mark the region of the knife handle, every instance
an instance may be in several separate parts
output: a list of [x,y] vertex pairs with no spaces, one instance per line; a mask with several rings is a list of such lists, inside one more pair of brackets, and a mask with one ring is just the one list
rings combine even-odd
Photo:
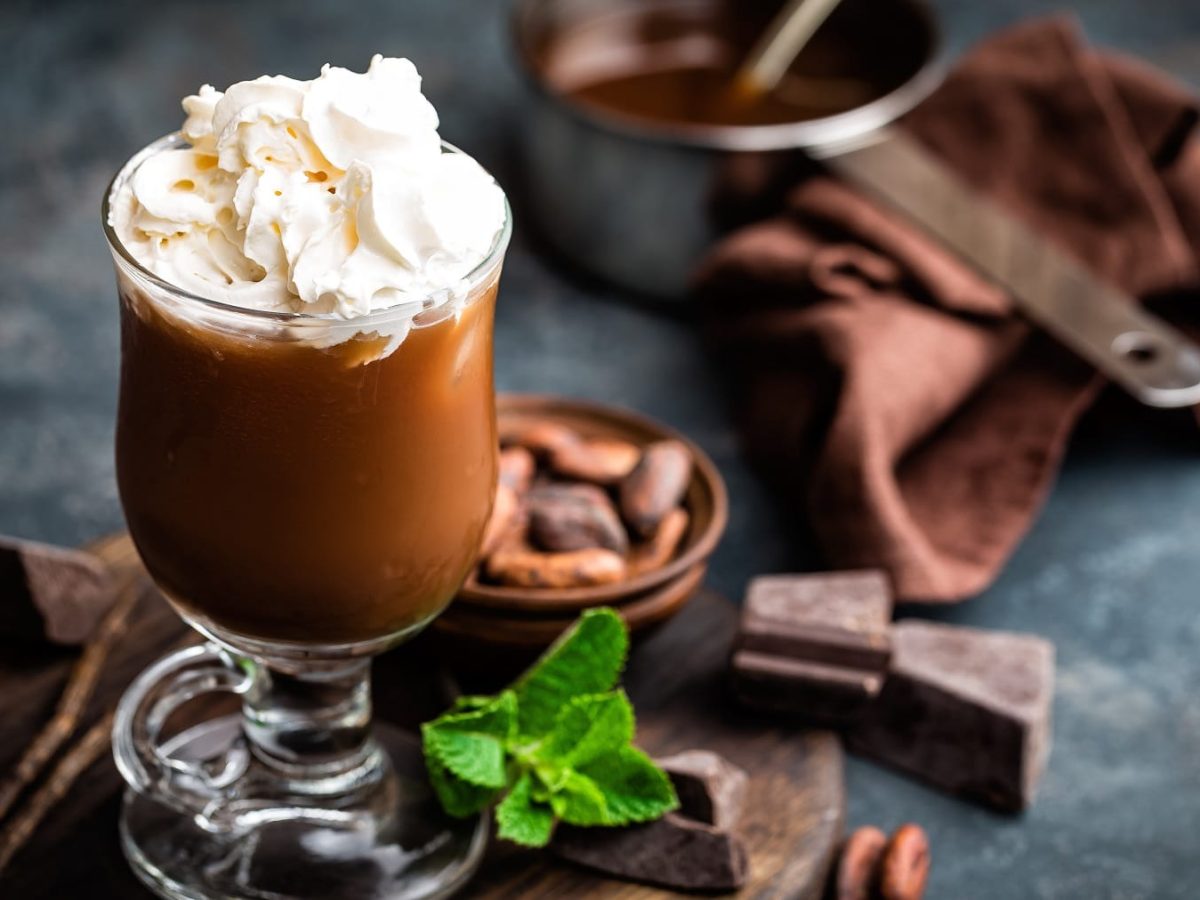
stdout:
[[1131,297],[1102,280],[1052,242],[974,190],[913,139],[893,128],[884,128],[853,144],[827,148],[820,154],[826,165],[851,183],[900,211],[988,278],[1008,290],[1026,316],[1141,401],[1154,407],[1179,407],[1200,404],[1200,349],[1179,331],[1143,308]]

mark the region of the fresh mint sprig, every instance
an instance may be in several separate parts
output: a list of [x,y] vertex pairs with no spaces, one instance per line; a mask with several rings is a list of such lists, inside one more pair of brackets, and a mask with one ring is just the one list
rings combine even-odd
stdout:
[[499,837],[529,847],[547,845],[558,821],[580,826],[618,826],[655,820],[679,805],[668,776],[632,743],[635,733],[634,711],[626,694],[616,686],[628,652],[628,635],[622,619],[610,608],[589,609],[537,662],[507,689],[494,696],[461,697],[449,711],[421,727],[429,779],[447,813],[459,817],[473,816],[494,803]]

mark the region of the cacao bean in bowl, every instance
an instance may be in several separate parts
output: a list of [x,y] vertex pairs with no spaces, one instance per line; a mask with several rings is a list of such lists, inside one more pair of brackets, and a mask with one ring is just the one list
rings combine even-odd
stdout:
[[[498,419],[502,448],[522,447],[537,460],[534,473],[502,465],[500,493],[507,491],[506,479],[520,479],[518,509],[508,533],[485,537],[484,558],[459,593],[456,605],[528,617],[551,616],[603,605],[618,607],[644,598],[685,577],[699,585],[695,570],[704,569],[726,526],[728,509],[726,487],[714,463],[696,444],[671,427],[621,407],[553,395],[502,394],[498,396]],[[653,544],[668,534],[672,544],[666,560],[657,558]],[[540,572],[521,571],[523,565],[546,564],[552,555],[555,568]],[[609,565],[623,567],[619,577],[606,569]],[[521,449],[508,462],[521,464]],[[570,446],[561,446],[563,434],[571,437]],[[688,464],[680,475],[680,461],[685,455]],[[570,584],[581,578],[595,583]]]

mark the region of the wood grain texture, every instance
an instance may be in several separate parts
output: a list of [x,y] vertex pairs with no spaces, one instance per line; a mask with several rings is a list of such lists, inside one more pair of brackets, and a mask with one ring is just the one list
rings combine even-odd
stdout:
[[[121,780],[107,752],[76,783],[0,877],[0,896],[39,898],[82,897],[110,898],[138,898],[149,897],[126,866],[117,842],[117,821]],[[4,645],[0,657],[0,766],[8,767],[51,714],[78,654],[68,653],[47,654],[37,649]],[[112,709],[118,697],[143,668],[189,634],[187,629],[146,579],[126,633],[107,660],[102,677],[79,729],[79,735]],[[131,543],[124,535],[98,542],[90,549],[116,569],[141,568]]]
[[[817,899],[841,832],[843,808],[842,753],[836,737],[828,733],[772,729],[736,711],[726,700],[724,670],[735,621],[734,607],[716,595],[702,592],[681,614],[639,643],[630,661],[625,683],[639,710],[641,745],[660,756],[698,746],[718,751],[747,770],[753,777],[741,828],[750,852],[751,882],[740,897]],[[76,784],[0,878],[0,896],[36,900],[87,897],[91,900],[140,900],[151,897],[128,870],[117,841],[121,781],[107,753]],[[605,879],[542,855],[494,843],[484,868],[463,896],[497,898],[599,897],[638,900],[668,896],[665,892]],[[7,644],[0,649],[0,767],[10,765],[52,711],[76,654],[26,651]],[[127,685],[144,667],[187,636],[187,630],[148,581],[126,635],[110,660],[81,732],[109,711]],[[424,641],[379,658],[373,683],[379,718],[409,727],[436,714],[444,705],[446,681]],[[127,537],[96,544],[97,553],[116,565],[138,565]]]

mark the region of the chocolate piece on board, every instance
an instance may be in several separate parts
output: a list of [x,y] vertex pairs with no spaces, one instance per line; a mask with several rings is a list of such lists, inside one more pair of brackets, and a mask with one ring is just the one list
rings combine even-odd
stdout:
[[886,672],[891,653],[891,642],[887,631],[867,634],[811,625],[798,626],[744,615],[739,629],[738,644],[739,649],[782,658],[800,660],[878,673]]
[[736,651],[732,660],[733,684],[736,695],[744,704],[766,711],[794,714],[815,722],[833,726],[841,725],[853,720],[880,694],[884,676],[878,673],[802,661],[748,651]]
[[115,600],[114,584],[109,571],[99,560],[87,553],[32,542],[0,537],[0,636],[78,646],[87,641]]
[[876,570],[790,575],[773,575],[756,578],[749,585],[743,610],[743,630],[747,643],[741,645],[746,649],[826,663],[881,670],[886,667],[890,649],[889,627],[893,603],[889,584],[884,573]]
[[892,665],[882,694],[846,736],[850,749],[897,768],[944,789],[1006,811],[1022,810],[1030,803],[1050,750],[1055,648],[1048,641],[1032,635],[982,630],[906,619],[894,625]]
[[729,832],[675,813],[669,813],[661,819],[650,823],[619,828],[586,828],[559,826],[549,847],[560,857],[617,877],[680,890],[729,891],[742,887],[747,877],[747,856],[743,844]]
[[669,757],[657,759],[657,763],[671,778],[680,802],[680,815],[728,831],[735,826],[742,813],[748,784],[747,773],[718,754],[705,750],[688,750]]

